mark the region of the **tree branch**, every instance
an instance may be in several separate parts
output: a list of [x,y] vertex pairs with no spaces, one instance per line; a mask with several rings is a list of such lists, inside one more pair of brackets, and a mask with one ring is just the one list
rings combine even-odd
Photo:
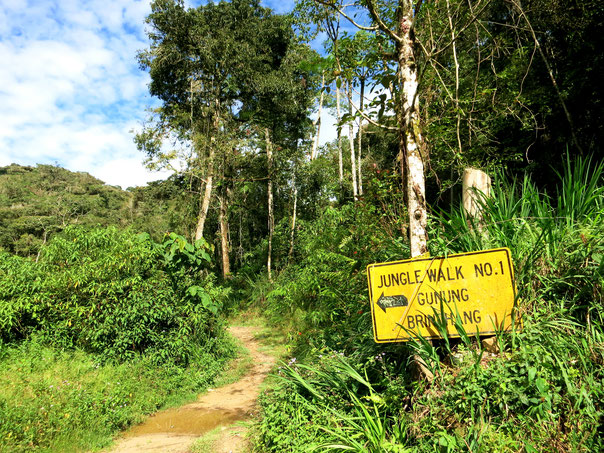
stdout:
[[374,31],[378,30],[378,26],[367,27],[359,24],[353,19],[343,11],[343,9],[328,0],[315,0],[315,2],[334,9],[341,15],[355,26],[361,30],[370,31]]

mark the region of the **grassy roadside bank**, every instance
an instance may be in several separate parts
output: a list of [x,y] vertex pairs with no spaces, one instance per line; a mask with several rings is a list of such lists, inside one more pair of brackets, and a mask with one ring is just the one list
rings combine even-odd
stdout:
[[[494,347],[489,350],[469,331],[456,327],[461,338],[447,338],[430,343],[420,339],[400,344],[374,344],[365,270],[369,263],[406,259],[405,242],[379,236],[380,229],[360,220],[363,209],[331,209],[305,231],[301,240],[304,259],[285,269],[270,286],[261,280],[250,289],[267,315],[296,327],[298,334],[291,336],[292,358],[280,371],[283,378],[261,399],[262,417],[257,429],[256,450],[264,452],[349,451],[382,453],[423,452],[590,452],[604,449],[604,300],[604,166],[580,160],[564,171],[557,194],[542,194],[529,179],[499,183],[484,204],[482,230],[474,227],[462,211],[432,215],[429,247],[432,256],[508,247],[513,255],[517,293],[516,308],[523,316],[523,329],[497,335]],[[435,375],[433,380],[419,379],[413,365],[413,356],[419,355]]]
[[193,399],[201,392],[224,378],[222,371],[229,360],[235,356],[236,347],[231,339],[224,338],[220,349],[223,353],[220,357],[202,351],[188,367],[159,366],[144,358],[120,364],[100,364],[95,356],[78,350],[62,351],[45,346],[32,339],[13,347],[3,347],[0,360],[0,452],[24,451],[69,452],[95,450],[107,446],[117,432],[143,420],[145,416],[161,408],[173,407]]
[[228,292],[218,285],[209,268],[208,244],[201,240],[192,245],[183,237],[170,232],[161,243],[154,242],[148,235],[114,228],[69,228],[53,237],[42,250],[38,261],[0,252],[0,452],[36,451],[84,451],[99,448],[109,443],[112,435],[160,408],[193,398],[213,383],[228,360],[235,356],[235,343],[225,332],[224,315],[219,312]]

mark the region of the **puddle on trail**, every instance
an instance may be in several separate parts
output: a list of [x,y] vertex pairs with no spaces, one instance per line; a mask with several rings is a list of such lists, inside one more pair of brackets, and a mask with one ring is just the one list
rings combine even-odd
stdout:
[[153,434],[166,433],[182,435],[201,435],[221,425],[227,425],[243,419],[247,417],[244,411],[239,411],[219,409],[193,408],[187,408],[185,407],[166,410],[158,413],[148,419],[143,423],[133,427],[124,434],[126,438],[134,437],[147,434]]

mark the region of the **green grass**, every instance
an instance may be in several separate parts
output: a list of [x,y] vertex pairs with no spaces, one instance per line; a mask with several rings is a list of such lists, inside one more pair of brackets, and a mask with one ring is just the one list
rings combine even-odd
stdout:
[[34,451],[55,452],[70,452],[94,450],[108,445],[116,432],[143,420],[145,416],[161,408],[178,405],[195,398],[197,394],[212,385],[228,359],[233,356],[233,347],[226,342],[221,349],[225,355],[218,359],[208,354],[200,353],[195,363],[186,368],[172,366],[164,367],[152,364],[150,360],[140,359],[117,365],[99,363],[93,355],[77,350],[60,351],[40,344],[34,338],[12,347],[3,346],[0,357],[0,452]]
[[196,440],[190,448],[190,453],[211,453],[215,452],[215,443],[219,440],[221,432],[225,429],[223,428],[225,427],[219,426]]
[[205,434],[194,442],[189,449],[190,453],[215,453],[217,450],[217,445],[221,438],[221,434],[228,429],[230,434],[237,434],[245,432],[250,423],[246,421],[239,421],[228,427],[220,426]]
[[256,327],[258,330],[253,337],[261,343],[260,350],[264,352],[279,358],[285,357],[291,350],[290,343],[291,338],[294,338],[297,332],[286,322],[280,323],[275,323],[268,319],[258,306],[248,306],[231,317],[228,322],[229,325],[246,326]]
[[[237,339],[229,335],[235,346],[236,350],[236,358],[230,361],[226,367],[215,380],[214,387],[218,388],[235,382],[239,380],[248,373],[253,366],[253,360],[248,349]],[[229,324],[234,325],[242,325],[238,322],[229,321]]]

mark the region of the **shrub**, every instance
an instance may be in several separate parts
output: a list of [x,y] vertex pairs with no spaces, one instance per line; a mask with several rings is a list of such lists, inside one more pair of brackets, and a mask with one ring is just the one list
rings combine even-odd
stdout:
[[162,245],[154,243],[146,234],[140,235],[112,228],[85,229],[69,227],[61,234],[54,237],[42,251],[39,262],[14,257],[7,254],[0,254],[0,337],[4,342],[27,338],[35,331],[52,345],[64,348],[76,347],[100,355],[102,359],[123,361],[144,353],[158,363],[171,362],[185,366],[200,346],[212,347],[215,338],[221,336],[222,328],[217,313],[223,293],[214,286],[212,277],[202,270],[209,260],[206,243],[189,244],[182,237],[171,234]]

